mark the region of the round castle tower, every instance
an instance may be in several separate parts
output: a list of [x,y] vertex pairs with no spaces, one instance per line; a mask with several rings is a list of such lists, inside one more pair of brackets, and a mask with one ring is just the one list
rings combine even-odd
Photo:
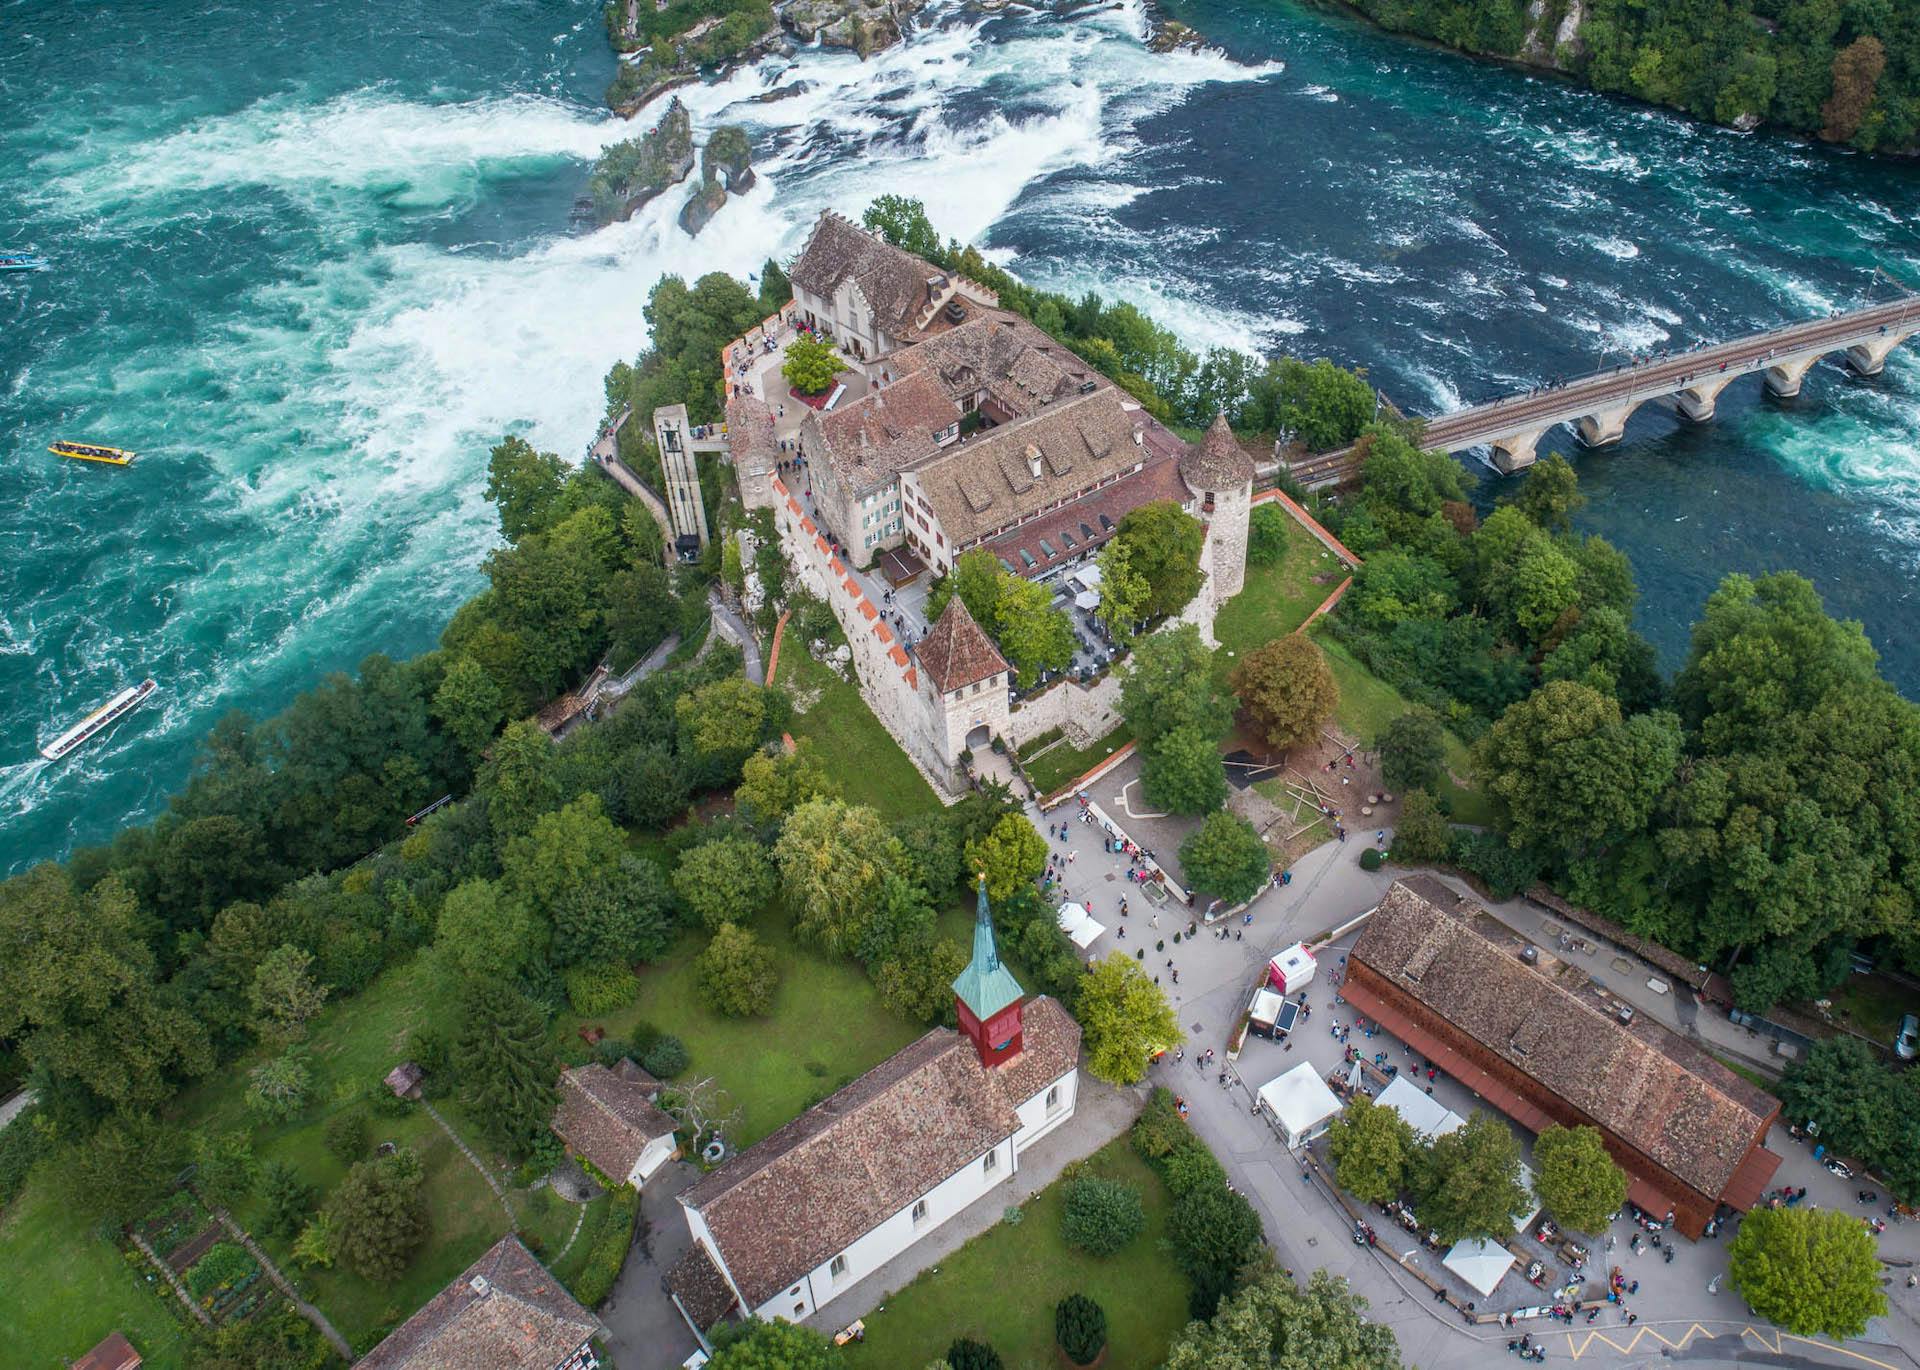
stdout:
[[1253,462],[1237,442],[1223,411],[1208,429],[1201,443],[1189,446],[1179,463],[1181,476],[1196,498],[1198,516],[1208,525],[1202,555],[1209,582],[1208,589],[1216,611],[1243,588],[1254,470]]

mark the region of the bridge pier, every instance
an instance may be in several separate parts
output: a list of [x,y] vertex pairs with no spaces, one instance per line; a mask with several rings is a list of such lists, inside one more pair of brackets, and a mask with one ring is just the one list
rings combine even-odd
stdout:
[[1764,374],[1764,383],[1770,392],[1779,398],[1793,398],[1800,393],[1804,377],[1821,354],[1816,353],[1775,362],[1767,367]]
[[1493,464],[1503,474],[1512,475],[1534,464],[1537,459],[1537,445],[1546,430],[1542,428],[1494,439],[1489,442]]
[[1640,404],[1641,400],[1631,400],[1622,404],[1579,417],[1575,422],[1575,434],[1583,445],[1593,447],[1608,445],[1619,441],[1623,435],[1625,423]]
[[1675,393],[1674,397],[1676,410],[1684,417],[1695,422],[1705,422],[1714,416],[1718,394],[1741,373],[1731,371],[1722,373],[1715,373],[1709,380],[1691,385]]
[[1888,331],[1848,347],[1844,353],[1847,363],[1855,373],[1861,376],[1874,376],[1881,372],[1885,359],[1892,349],[1911,335],[1914,330]]

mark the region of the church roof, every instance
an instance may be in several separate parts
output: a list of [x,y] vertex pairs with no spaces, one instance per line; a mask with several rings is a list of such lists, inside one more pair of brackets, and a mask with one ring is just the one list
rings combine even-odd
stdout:
[[953,991],[978,1021],[983,1022],[1023,997],[1024,990],[998,957],[983,874],[979,879],[972,959],[952,984]]
[[1251,483],[1255,474],[1253,463],[1235,437],[1223,411],[1213,421],[1200,444],[1191,446],[1181,460],[1181,472],[1196,489],[1217,491],[1238,489]]
[[700,1180],[680,1195],[680,1203],[700,1214],[749,1310],[761,1305],[1019,1130],[1017,1107],[1076,1068],[1080,1028],[1055,1000],[1042,996],[1023,1006],[1023,1051],[1004,1066],[983,1067],[973,1044],[948,1028],[935,1029]]
[[1008,671],[1008,663],[969,612],[959,594],[955,593],[916,649],[920,665],[940,693],[950,693]]

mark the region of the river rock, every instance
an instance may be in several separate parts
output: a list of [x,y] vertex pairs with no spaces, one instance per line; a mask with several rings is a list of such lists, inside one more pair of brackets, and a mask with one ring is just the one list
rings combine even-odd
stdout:
[[778,15],[783,25],[803,43],[852,49],[864,57],[900,41],[903,22],[922,10],[927,0],[788,0]]
[[1205,37],[1178,20],[1166,19],[1157,26],[1147,41],[1148,49],[1156,53],[1167,53],[1182,49],[1199,52],[1205,45]]
[[690,114],[677,96],[670,103],[659,124],[641,136],[612,144],[601,153],[590,177],[588,189],[597,216],[603,223],[626,220],[663,190],[685,179],[695,165]]
[[680,227],[691,236],[696,236],[727,201],[727,189],[716,181],[703,179],[683,208],[679,217]]

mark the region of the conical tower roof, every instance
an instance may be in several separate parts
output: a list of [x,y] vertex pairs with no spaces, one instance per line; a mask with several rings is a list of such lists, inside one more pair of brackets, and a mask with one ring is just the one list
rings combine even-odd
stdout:
[[972,960],[953,983],[954,993],[978,1021],[985,1022],[995,1014],[1024,997],[1024,991],[1010,971],[1003,965],[998,956],[983,873],[978,880],[978,896]]
[[1008,663],[970,613],[960,595],[955,592],[932,627],[918,645],[916,651],[921,666],[939,691],[951,693],[1010,670]]
[[1181,472],[1189,485],[1198,490],[1222,491],[1236,489],[1250,484],[1255,474],[1253,462],[1234,436],[1225,414],[1221,412],[1208,429],[1201,443],[1189,446],[1180,463]]

